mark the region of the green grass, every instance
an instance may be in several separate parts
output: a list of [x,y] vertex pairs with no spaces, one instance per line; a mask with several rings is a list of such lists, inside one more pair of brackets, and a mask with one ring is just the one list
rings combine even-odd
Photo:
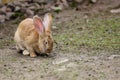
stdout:
[[111,18],[92,18],[88,19],[87,23],[84,19],[77,19],[72,22],[68,22],[60,24],[58,24],[58,29],[59,27],[58,34],[55,35],[54,38],[56,41],[57,42],[62,46],[61,49],[61,50],[66,51],[66,50],[69,51],[73,51],[74,53],[75,49],[77,52],[81,47],[86,46],[89,48],[93,49],[104,50],[119,50],[120,48],[120,19],[118,18],[114,18],[115,17]]
[[11,44],[15,44],[15,43],[12,39],[8,39],[4,38],[6,39],[1,39],[0,42],[0,48],[4,48],[9,46]]
[[[91,50],[96,50],[97,52],[102,50],[113,51],[119,51],[120,49],[120,18],[114,16],[105,18],[96,17],[88,18],[87,20],[83,18],[79,19],[77,15],[72,17],[74,19],[70,20],[60,23],[56,24],[58,29],[57,29],[55,33],[53,30],[54,35],[54,39],[58,44],[59,48],[59,52],[60,51],[67,53],[65,52],[73,52],[80,53],[81,51],[80,49],[82,48]],[[9,38],[6,39],[6,38],[1,39],[0,42],[0,48],[2,48],[11,45],[9,44],[14,44],[14,42],[11,38],[10,40],[9,37],[10,36],[4,35]],[[3,25],[2,24],[0,28],[2,29],[2,26],[5,26]],[[93,52],[93,54],[96,54],[96,52]]]

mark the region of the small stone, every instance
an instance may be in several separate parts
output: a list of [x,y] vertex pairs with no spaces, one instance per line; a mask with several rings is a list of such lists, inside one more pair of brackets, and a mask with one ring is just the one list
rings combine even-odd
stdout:
[[96,0],[91,0],[92,3],[96,3],[98,1]]
[[5,5],[2,4],[0,4],[0,8],[1,8]]
[[28,17],[33,17],[34,13],[35,12],[29,9],[28,10],[27,8],[26,13]]
[[11,2],[10,2],[6,5],[9,6],[13,6],[15,5]]
[[40,5],[38,3],[34,3],[34,7],[36,7],[36,9],[40,9]]
[[29,5],[26,1],[25,3],[21,3],[21,7],[28,7]]
[[14,12],[10,12],[6,13],[6,18],[8,21],[11,17],[11,16],[15,14]]
[[112,60],[110,59],[120,58],[120,55],[112,55],[107,58],[109,59]]
[[7,8],[10,8],[13,12],[15,8],[15,5],[12,3],[8,3]]
[[88,19],[88,15],[86,15],[82,18],[87,19]]
[[22,3],[25,5],[23,6],[29,7],[29,6],[28,2]]
[[11,12],[12,10],[12,9],[8,7],[7,9],[6,7],[6,12]]
[[35,6],[31,6],[29,7],[28,8],[28,9],[33,10],[37,9],[36,8]]
[[15,9],[15,11],[19,11],[21,8],[18,6],[16,6]]
[[64,66],[60,66],[62,67],[56,70],[59,71],[65,71],[66,69],[66,67]]
[[69,7],[68,2],[65,0],[61,0],[64,7],[65,5],[66,8]]
[[23,4],[20,5],[22,6],[20,7],[25,8],[25,5]]
[[58,7],[53,6],[50,8],[56,11],[58,10],[62,10],[64,8],[62,6],[58,6]]
[[118,9],[113,9],[109,11],[112,13],[120,13],[120,8]]
[[0,23],[6,22],[5,21],[5,15],[0,15]]
[[59,59],[58,59],[54,61],[53,60],[53,64],[61,64],[69,61],[69,59],[65,58],[61,58]]
[[6,11],[7,7],[5,6],[3,6],[0,11],[0,12],[5,13],[6,13]]
[[21,6],[22,3],[18,1],[15,1],[12,3],[16,6]]
[[70,63],[66,65],[68,66],[66,67],[73,68],[71,67],[76,67],[78,65],[74,63]]
[[26,12],[27,8],[21,8],[21,12],[24,13]]
[[57,27],[56,26],[52,26],[53,29],[57,29]]

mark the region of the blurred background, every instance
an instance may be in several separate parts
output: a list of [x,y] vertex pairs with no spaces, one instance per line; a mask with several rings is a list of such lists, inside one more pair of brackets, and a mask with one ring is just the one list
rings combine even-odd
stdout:
[[[0,76],[1,80],[120,80],[120,63],[119,65],[120,59],[120,0],[0,0]],[[13,39],[14,35],[19,23],[24,19],[30,17],[28,18],[32,18],[34,15],[38,15],[43,18],[45,13],[51,13],[53,17],[52,31],[53,35],[54,43],[53,55],[50,57],[42,56],[38,56],[38,57],[33,59],[28,56],[24,56],[20,54],[17,53],[15,47],[15,43]]]
[[120,11],[120,5],[118,0],[104,0],[106,1],[98,0],[1,0],[0,9],[1,7],[0,12],[0,22],[5,22],[3,21],[11,20],[16,18],[25,17],[32,17],[32,16],[37,14],[38,15],[42,15],[46,13],[47,12],[54,12],[58,13],[64,11],[71,10],[75,10],[80,12],[81,14],[82,12],[87,14],[88,13],[92,13],[94,16],[94,13],[99,13],[104,11],[112,13],[119,13]]

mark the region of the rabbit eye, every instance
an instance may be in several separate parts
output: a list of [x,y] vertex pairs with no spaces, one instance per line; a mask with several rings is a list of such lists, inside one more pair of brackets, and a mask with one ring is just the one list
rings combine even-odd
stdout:
[[48,43],[48,41],[46,40],[44,40],[44,44],[47,45]]
[[45,42],[45,44],[48,44],[48,42]]

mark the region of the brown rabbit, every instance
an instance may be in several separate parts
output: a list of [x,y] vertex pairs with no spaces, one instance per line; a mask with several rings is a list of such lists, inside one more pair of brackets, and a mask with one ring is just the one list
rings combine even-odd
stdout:
[[45,14],[43,22],[42,19],[40,17],[36,16],[33,17],[33,20],[32,18],[28,18],[22,21],[21,22],[18,27],[16,32],[15,33],[14,39],[16,43],[16,47],[18,51],[21,51],[22,50],[24,55],[29,55],[29,53],[31,57],[35,57],[37,56],[35,52],[40,53],[50,53],[52,51],[53,47],[52,31],[51,30],[52,21],[52,17],[50,13],[46,13],[48,14]]

